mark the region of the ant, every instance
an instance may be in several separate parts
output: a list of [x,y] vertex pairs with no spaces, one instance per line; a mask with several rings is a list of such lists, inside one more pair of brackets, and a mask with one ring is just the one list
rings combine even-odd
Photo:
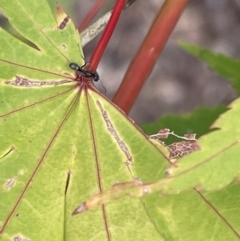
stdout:
[[69,65],[69,67],[73,70],[77,71],[83,74],[84,76],[84,77],[88,78],[92,78],[93,80],[93,81],[97,82],[99,80],[99,76],[97,72],[92,70],[85,70],[84,67],[86,66],[86,62],[83,66],[80,67],[78,64],[71,62]]

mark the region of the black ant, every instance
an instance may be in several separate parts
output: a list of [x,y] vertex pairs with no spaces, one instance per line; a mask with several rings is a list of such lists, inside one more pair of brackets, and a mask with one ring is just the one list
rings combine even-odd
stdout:
[[79,72],[84,75],[84,77],[88,78],[92,78],[93,80],[93,81],[97,82],[99,80],[99,76],[97,72],[92,70],[86,70],[83,68],[87,65],[85,63],[84,65],[80,67],[78,64],[71,62],[69,65],[70,68],[74,70]]

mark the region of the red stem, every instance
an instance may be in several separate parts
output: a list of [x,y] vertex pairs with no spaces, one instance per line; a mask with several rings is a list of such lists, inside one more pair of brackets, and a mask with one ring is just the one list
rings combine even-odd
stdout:
[[151,72],[161,52],[165,45],[179,18],[187,4],[189,0],[166,0],[160,11],[156,17],[148,33],[137,54],[132,62],[129,67],[126,73],[123,81],[113,99],[114,104],[115,103],[123,110],[128,114],[137,97],[144,84]]
[[110,39],[115,28],[126,1],[127,0],[117,0],[117,1],[114,7],[112,14],[108,23],[94,52],[90,60],[90,65],[89,63],[88,69],[92,70],[96,70],[104,51]]
[[78,27],[79,32],[80,32],[86,28],[89,24],[89,23],[97,13],[102,6],[104,4],[105,0],[98,0],[91,9],[85,17],[81,23]]

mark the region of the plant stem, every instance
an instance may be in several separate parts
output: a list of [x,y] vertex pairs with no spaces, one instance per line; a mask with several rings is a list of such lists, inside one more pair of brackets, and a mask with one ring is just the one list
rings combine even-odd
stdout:
[[97,67],[105,49],[110,39],[115,28],[121,13],[124,7],[125,3],[126,0],[117,0],[117,1],[114,7],[112,14],[108,23],[95,50],[92,56],[91,55],[90,63],[88,67],[88,69],[92,70],[96,70]]
[[149,76],[159,56],[176,24],[183,11],[187,4],[189,0],[166,0],[155,19],[150,29],[137,54],[132,62],[129,67],[126,73],[123,81],[120,87],[114,97],[113,102],[119,106],[123,110],[128,114],[145,82]]

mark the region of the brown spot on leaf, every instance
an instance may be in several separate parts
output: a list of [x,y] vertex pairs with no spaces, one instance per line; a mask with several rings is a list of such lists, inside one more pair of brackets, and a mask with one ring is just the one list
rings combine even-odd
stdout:
[[190,134],[185,134],[184,137],[185,137],[189,140],[196,140],[196,134],[194,133]]
[[164,139],[168,138],[170,130],[171,129],[164,128],[166,129],[161,129],[158,133],[158,138],[160,139]]
[[68,16],[66,16],[61,23],[60,23],[58,28],[62,30],[65,28],[70,19],[70,17]]
[[169,154],[170,152],[169,156],[170,160],[172,159],[176,159],[195,151],[200,150],[200,146],[198,145],[197,141],[183,141],[179,142],[176,142],[168,146]]
[[19,236],[21,235],[17,235],[13,237],[13,241],[30,241],[32,240],[25,237]]
[[67,23],[70,22],[71,19],[70,18],[63,10],[59,4],[56,4],[57,12],[57,18],[58,28],[62,30],[66,27]]
[[[127,160],[125,163],[128,168],[129,168],[130,165],[131,163],[132,165],[132,156],[127,146],[123,140],[122,140],[117,132],[117,130],[115,129],[113,124],[111,120],[108,115],[107,111],[103,108],[99,101],[97,101],[97,104],[101,112],[103,118],[105,122],[107,128],[111,136],[114,138],[118,145],[120,149],[125,155]],[[130,171],[131,173],[131,170],[129,169]]]
[[83,203],[75,209],[72,214],[73,215],[74,215],[87,211],[88,209],[85,203]]
[[21,238],[18,236],[14,236],[13,241],[21,241]]
[[[197,142],[195,133],[187,134],[183,135],[185,136],[180,136],[176,134],[172,131],[169,130],[171,129],[164,128],[166,129],[161,129],[158,133],[150,136],[149,137],[153,139],[157,139],[162,145],[168,148],[169,154],[169,158],[173,164],[174,160],[174,159],[178,159],[181,157],[191,153],[192,152],[199,150],[200,150],[200,147]],[[177,142],[170,144],[172,145],[167,145],[163,142],[158,139],[164,139],[168,138],[169,135],[172,135],[178,138],[186,140],[184,141]]]
[[8,85],[18,86],[19,87],[33,87],[50,86],[54,86],[61,85],[66,83],[73,82],[69,80],[49,81],[44,81],[34,80],[30,80],[26,78],[24,78],[20,76],[15,76],[15,80],[6,80],[4,83]]
[[15,178],[11,178],[6,181],[4,185],[5,189],[9,190],[14,186],[16,182],[16,178],[14,177]]

